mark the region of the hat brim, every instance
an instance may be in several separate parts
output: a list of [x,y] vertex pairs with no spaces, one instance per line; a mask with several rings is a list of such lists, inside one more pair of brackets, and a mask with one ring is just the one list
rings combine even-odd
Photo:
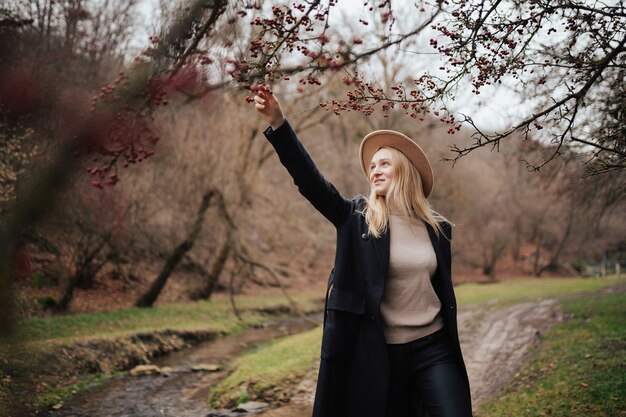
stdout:
[[383,146],[395,148],[404,154],[419,172],[421,178],[424,195],[427,197],[432,193],[434,178],[432,168],[428,158],[422,148],[406,135],[392,130],[378,130],[370,133],[363,138],[359,149],[359,153],[362,171],[369,180],[368,167],[374,154]]

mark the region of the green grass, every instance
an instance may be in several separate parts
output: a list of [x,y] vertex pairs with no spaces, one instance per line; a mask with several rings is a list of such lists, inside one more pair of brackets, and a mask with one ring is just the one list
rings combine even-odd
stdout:
[[527,301],[540,298],[562,296],[585,292],[592,292],[597,291],[607,286],[626,281],[626,278],[608,277],[602,278],[539,278],[519,279],[499,282],[491,284],[483,284],[469,283],[456,286],[455,291],[458,303],[465,305],[472,304],[493,303],[499,306]]
[[322,326],[313,329],[303,333],[286,337],[260,346],[238,358],[233,365],[235,370],[226,378],[219,383],[212,392],[212,402],[214,406],[225,407],[231,407],[240,402],[255,398],[262,398],[272,400],[283,399],[285,395],[285,388],[299,380],[305,373],[313,368],[319,356],[321,346]]
[[554,326],[548,331],[539,345],[531,351],[532,359],[516,376],[500,396],[481,406],[477,417],[530,417],[540,416],[563,417],[605,417],[626,415],[626,295],[619,294],[600,297],[591,296],[561,302],[564,312],[574,315],[571,321]]
[[[141,332],[157,331],[166,329],[179,330],[210,330],[218,332],[230,332],[242,325],[236,319],[228,299],[221,297],[207,302],[203,301],[192,303],[151,308],[135,308],[95,313],[33,318],[23,321],[19,326],[22,336],[27,340],[33,342],[56,341],[66,341],[88,337],[113,337]],[[252,310],[262,308],[270,308],[288,305],[287,300],[281,296],[269,297],[240,297],[237,301],[237,305],[240,310]],[[319,294],[302,294],[292,297],[298,304],[301,310],[308,311],[319,307],[319,302],[315,303],[315,297],[319,298]],[[263,320],[262,315],[253,311],[245,311],[244,320],[254,324]]]

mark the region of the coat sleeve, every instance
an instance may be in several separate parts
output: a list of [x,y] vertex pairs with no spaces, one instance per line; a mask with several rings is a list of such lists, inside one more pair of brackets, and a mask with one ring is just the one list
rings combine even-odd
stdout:
[[264,134],[275,150],[281,162],[292,177],[299,191],[320,213],[337,227],[349,218],[353,205],[352,201],[344,198],[332,184],[324,178],[317,168],[314,162],[298,138],[290,123],[286,119],[283,124],[275,130],[269,127],[265,130]]

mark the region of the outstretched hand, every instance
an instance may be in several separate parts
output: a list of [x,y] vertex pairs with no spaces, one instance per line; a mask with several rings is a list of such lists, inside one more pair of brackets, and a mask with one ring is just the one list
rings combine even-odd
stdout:
[[258,111],[270,125],[273,129],[277,129],[284,122],[285,118],[279,102],[273,94],[269,91],[259,89],[254,97],[255,107]]

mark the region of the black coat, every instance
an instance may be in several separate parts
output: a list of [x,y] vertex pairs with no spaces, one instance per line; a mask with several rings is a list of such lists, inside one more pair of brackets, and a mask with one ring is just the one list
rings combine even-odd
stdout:
[[[264,134],[275,149],[281,162],[288,170],[300,192],[322,215],[335,225],[337,234],[335,263],[329,278],[327,294],[321,352],[321,359],[313,412],[313,417],[384,417],[389,381],[389,365],[379,306],[382,299],[389,262],[389,230],[378,239],[368,235],[364,216],[360,212],[365,202],[365,197],[359,196],[347,200],[322,176],[290,125],[287,121],[276,130],[266,129]],[[450,340],[456,350],[469,392],[469,383],[460,347],[457,326],[456,301],[451,280],[451,256],[449,240],[442,236],[438,238],[430,225],[425,223],[437,258],[437,267],[433,283],[433,287],[441,302],[444,321],[449,330]],[[445,234],[451,238],[451,225],[443,221],[442,226]]]

